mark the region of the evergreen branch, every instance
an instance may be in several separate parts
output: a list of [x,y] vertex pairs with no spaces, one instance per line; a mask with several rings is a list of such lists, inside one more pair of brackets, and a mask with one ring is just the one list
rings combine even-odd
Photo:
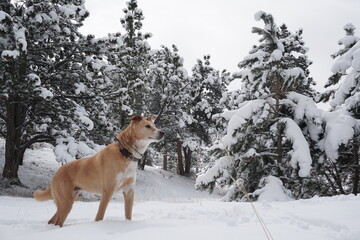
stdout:
[[32,138],[21,145],[20,148],[21,149],[25,150],[26,149],[32,145],[33,144],[37,142],[44,142],[53,141],[54,139],[54,138],[48,135],[37,135],[33,137]]
[[[164,103],[157,116],[157,117],[154,122],[156,125],[159,122],[165,110],[172,102],[167,103],[169,96],[170,98],[169,94],[164,101]],[[172,95],[170,96],[175,97],[178,96],[190,83],[190,82],[188,83]]]
[[6,122],[6,118],[4,114],[0,112],[0,119],[1,119]]
[[265,152],[260,152],[262,153],[257,153],[262,156],[267,156],[276,157],[279,155],[277,153]]

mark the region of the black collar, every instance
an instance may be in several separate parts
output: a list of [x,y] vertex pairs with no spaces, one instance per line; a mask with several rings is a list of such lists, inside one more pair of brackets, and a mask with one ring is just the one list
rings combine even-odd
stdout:
[[130,159],[132,161],[136,161],[137,163],[140,159],[135,157],[132,153],[127,150],[120,141],[120,140],[115,137],[115,141],[118,142],[119,150],[119,152],[125,156],[125,157]]

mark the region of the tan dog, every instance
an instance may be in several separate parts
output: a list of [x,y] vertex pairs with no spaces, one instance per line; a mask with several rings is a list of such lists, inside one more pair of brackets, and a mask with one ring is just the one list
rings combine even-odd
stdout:
[[37,190],[34,194],[34,198],[39,201],[43,201],[53,199],[57,207],[55,215],[50,219],[48,223],[58,225],[62,227],[80,190],[102,195],[95,221],[103,220],[106,208],[114,192],[123,189],[124,200],[125,204],[125,218],[131,221],[134,198],[134,193],[138,161],[150,143],[160,141],[165,133],[156,128],[152,120],[155,116],[144,118],[139,115],[130,118],[131,122],[127,128],[116,136],[117,141],[109,145],[93,156],[70,162],[60,167],[53,178],[50,187],[43,191]]

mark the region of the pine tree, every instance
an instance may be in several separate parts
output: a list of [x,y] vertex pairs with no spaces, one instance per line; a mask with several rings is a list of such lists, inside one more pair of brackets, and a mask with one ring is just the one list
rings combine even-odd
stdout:
[[[207,151],[206,147],[210,145],[216,139],[220,132],[224,131],[223,125],[219,123],[216,116],[222,112],[225,107],[225,103],[222,99],[227,91],[227,87],[230,82],[230,73],[225,70],[221,72],[212,67],[210,61],[210,55],[205,55],[202,60],[198,59],[197,62],[192,69],[191,88],[188,89],[190,98],[187,110],[188,114],[193,118],[191,124],[187,124],[187,136],[185,139],[183,146],[183,150],[185,158],[185,162],[188,167],[185,172],[185,174],[189,174],[189,167],[191,164],[195,165],[197,161],[201,161],[201,164],[205,164],[207,160]],[[196,148],[202,157],[191,158],[192,153]]]
[[109,76],[114,85],[114,91],[119,93],[114,99],[118,100],[112,102],[111,107],[113,114],[113,122],[121,129],[127,125],[129,117],[136,113],[143,113],[147,112],[145,98],[145,94],[151,90],[151,89],[146,81],[147,80],[146,71],[151,60],[151,48],[147,41],[151,36],[150,32],[144,34],[141,32],[142,26],[142,22],[144,18],[142,10],[139,8],[136,0],[130,0],[123,11],[125,15],[120,21],[125,32],[118,38],[119,48],[109,53],[108,59],[116,68],[111,76]]
[[[330,101],[332,116],[329,112],[329,123],[326,128],[324,139],[324,150],[325,154],[324,158],[326,159],[323,173],[326,177],[335,194],[342,193],[340,194],[351,193],[356,194],[360,191],[359,180],[360,176],[359,163],[360,129],[359,121],[360,117],[360,83],[360,38],[355,35],[355,28],[352,24],[348,24],[344,26],[346,34],[338,43],[344,47],[331,56],[336,60],[331,69],[332,74],[325,86],[327,88],[334,86],[336,87],[325,92],[320,99],[325,102]],[[334,129],[331,124],[337,123],[342,123],[341,134],[333,135],[333,139],[327,141],[326,137],[331,134]],[[333,151],[325,144],[332,144]]]
[[221,73],[213,68],[210,63],[210,56],[204,56],[204,62],[198,58],[196,65],[193,67],[192,72],[191,85],[193,86],[190,90],[192,115],[196,121],[192,126],[194,132],[208,145],[211,141],[211,135],[216,134],[217,130],[216,122],[214,118],[214,115],[221,113],[225,107],[222,101],[223,96],[227,90],[227,87],[230,81],[230,74],[225,70],[221,72]]
[[201,188],[212,188],[216,185],[229,187],[228,193],[225,199],[230,201],[242,199],[243,194],[235,185],[232,179],[245,179],[245,186],[249,192],[253,192],[259,188],[259,184],[265,177],[272,176],[279,178],[284,184],[298,198],[305,194],[301,187],[302,181],[310,175],[312,160],[308,143],[306,139],[311,137],[308,131],[310,124],[313,120],[310,116],[303,115],[301,120],[295,117],[299,110],[296,98],[300,95],[311,99],[317,94],[311,87],[314,83],[309,74],[308,68],[311,63],[306,56],[307,50],[302,39],[302,29],[293,34],[288,31],[286,26],[277,27],[271,14],[259,12],[255,15],[256,20],[263,20],[265,27],[261,28],[254,27],[252,32],[261,35],[260,44],[254,47],[239,65],[241,71],[234,74],[234,78],[241,78],[243,85],[235,101],[239,109],[223,113],[222,116],[228,121],[226,135],[211,149],[215,152],[216,162],[204,175],[198,177],[196,187]]
[[79,34],[78,29],[88,14],[82,1],[25,1],[20,4],[13,3],[9,1],[3,1],[0,6],[0,47],[1,57],[0,61],[1,121],[6,124],[5,131],[1,133],[6,139],[5,166],[3,172],[3,177],[11,180],[15,183],[19,183],[17,172],[22,161],[25,150],[35,142],[53,142],[56,146],[57,160],[64,162],[93,152],[92,148],[96,148],[96,144],[90,140],[88,134],[96,127],[90,117],[101,115],[97,109],[103,109],[105,104],[101,99],[99,91],[103,85],[98,77],[93,77],[96,71],[90,67],[96,62],[86,54],[95,54],[89,47],[90,42]]
[[[152,90],[148,97],[150,103],[149,107],[149,111],[158,114],[155,123],[166,132],[165,139],[155,147],[161,152],[169,156],[178,155],[178,159],[173,163],[175,159],[170,159],[170,165],[177,166],[178,172],[183,175],[185,170],[182,165],[182,145],[180,136],[183,132],[186,125],[185,122],[192,121],[192,118],[186,114],[185,110],[189,104],[189,99],[187,91],[190,86],[190,79],[183,65],[183,58],[179,55],[177,47],[174,44],[171,49],[167,47],[163,46],[159,50],[155,50],[153,54],[153,62],[149,67],[149,71],[148,75]],[[179,152],[179,143],[180,145],[180,155]]]

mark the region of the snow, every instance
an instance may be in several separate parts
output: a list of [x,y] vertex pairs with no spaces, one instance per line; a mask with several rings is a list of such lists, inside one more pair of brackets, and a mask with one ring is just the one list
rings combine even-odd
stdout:
[[346,144],[354,135],[354,128],[356,125],[355,119],[350,116],[344,111],[342,109],[332,112],[324,112],[323,115],[327,123],[326,126],[326,133],[323,140],[319,143],[325,150],[327,156],[331,161],[336,162],[339,154],[338,153],[339,146],[342,144]]
[[259,50],[253,53],[251,53],[243,58],[244,61],[247,61],[257,59],[261,62],[262,62],[264,58],[268,56],[268,53],[262,50]]
[[300,168],[298,173],[300,177],[307,177],[310,173],[312,161],[308,144],[299,126],[292,119],[288,118],[284,118],[279,121],[286,124],[285,133],[286,138],[290,140],[293,145],[293,150],[290,152],[291,156],[290,165],[295,169],[298,165]]
[[[95,154],[96,150],[91,148],[87,143],[81,141],[77,141],[75,138],[71,137],[66,137],[68,138],[58,138],[56,141],[56,146],[54,150],[54,152],[56,156],[56,160],[61,163],[66,163],[75,160],[76,158],[80,158],[90,156]],[[101,146],[92,146],[99,149],[101,149]]]
[[84,83],[76,83],[74,84],[76,88],[75,90],[75,94],[77,94],[77,95],[83,92],[84,94],[86,91],[86,89]]
[[[324,124],[325,130],[323,138],[319,141],[318,146],[325,151],[326,155],[332,162],[336,162],[339,155],[338,150],[341,144],[347,144],[349,140],[353,138],[355,129],[359,123],[345,109],[341,108],[337,109],[332,112],[323,111],[317,107],[314,101],[310,98],[294,92],[287,93],[288,98],[297,103],[296,107],[294,108],[295,114],[295,121],[303,119],[305,114],[305,119],[308,119],[309,123],[310,136],[313,140],[317,141],[323,130],[321,125]],[[351,102],[356,98],[360,98],[360,94],[355,94],[353,98],[349,98],[346,103],[350,105],[355,103]]]
[[86,126],[88,130],[92,130],[94,128],[94,124],[92,120],[86,116],[84,115],[80,116],[79,115],[79,120]]
[[41,85],[41,81],[39,76],[37,74],[31,73],[27,75],[27,78],[31,81],[33,82],[33,86],[35,87],[39,87]]
[[312,98],[303,95],[295,92],[289,92],[287,95],[288,99],[292,101],[294,105],[293,112],[294,110],[294,119],[297,123],[298,122],[302,121],[302,119],[308,119],[308,125],[310,137],[313,141],[318,142],[319,138],[319,136],[323,130],[322,126],[321,125],[323,121],[322,116],[322,112],[315,103]]
[[275,61],[279,61],[282,57],[283,56],[283,52],[281,50],[277,49],[275,49],[272,53],[270,57],[271,60]]
[[7,18],[11,20],[12,22],[12,17],[7,13],[3,11],[0,11],[0,22],[1,22],[5,19]]
[[229,169],[234,163],[234,157],[230,156],[223,156],[217,160],[214,166],[207,170],[206,174],[203,174],[197,177],[195,187],[199,189],[202,185],[206,185],[215,180],[219,175],[225,177],[229,176],[231,174],[226,170]]
[[[81,238],[89,240],[125,239],[130,240],[146,239],[151,240],[184,239],[205,239],[209,240],[228,239],[266,239],[265,235],[250,203],[240,202],[225,202],[219,201],[218,196],[195,191],[191,180],[156,168],[146,167],[145,171],[138,171],[138,175],[132,221],[124,220],[124,207],[121,193],[117,194],[109,204],[104,221],[95,223],[94,219],[100,202],[94,198],[90,201],[77,201],[74,206],[62,229],[46,223],[56,210],[53,201],[37,202],[32,198],[0,196],[0,240],[26,240],[30,239],[45,240],[57,240]],[[330,239],[339,240],[358,240],[360,235],[360,219],[358,215],[360,211],[360,196],[349,195],[342,196],[315,198],[307,200],[289,201],[281,202],[273,201],[269,198],[253,203],[275,240],[326,240]],[[51,149],[47,148],[26,151],[24,165],[20,166],[20,177],[22,182],[33,188],[42,183],[42,187],[46,187],[55,171],[60,165],[55,161]],[[280,185],[276,185],[276,179],[270,179],[264,188],[281,190]],[[0,155],[0,171],[3,165],[3,155]]]
[[69,5],[60,6],[60,12],[61,10],[66,17],[67,18],[74,18],[74,17],[76,14],[76,7],[77,6],[73,5],[67,4]]
[[38,87],[37,89],[39,92],[39,96],[45,99],[51,99],[53,97],[53,93],[48,89],[43,87]]
[[264,106],[264,100],[255,100],[253,101],[247,102],[241,107],[238,110],[234,111],[230,111],[223,113],[223,117],[230,119],[227,126],[227,133],[222,139],[222,143],[223,143],[225,147],[229,147],[236,143],[237,142],[237,138],[234,134],[236,129],[240,128],[242,125],[246,123],[246,120],[252,117],[254,112],[257,112],[260,108]]
[[77,114],[80,121],[87,129],[88,130],[92,130],[94,128],[94,124],[92,120],[88,117],[88,113],[87,112],[83,107],[79,106],[77,106],[76,114]]
[[299,77],[306,78],[306,76],[304,72],[301,68],[297,67],[295,67],[295,68],[283,70],[281,73],[282,77],[286,78],[284,79],[291,78],[297,78]]
[[1,57],[4,59],[6,59],[11,58],[9,59],[14,59],[20,56],[20,55],[19,51],[15,50],[4,50],[3,52],[2,50]]
[[259,11],[255,13],[254,17],[256,21],[260,21],[262,16],[265,14],[266,14],[266,13],[262,11]]
[[252,193],[250,194],[253,196],[258,196],[258,201],[271,201],[269,202],[279,201],[283,202],[284,201],[289,201],[294,199],[291,196],[291,191],[286,189],[283,185],[282,181],[278,178],[273,176],[268,176],[261,179],[259,184],[262,188],[258,189]]
[[25,33],[26,29],[23,27],[19,27],[21,28],[16,29],[14,33],[15,37],[16,40],[18,45],[20,45],[20,50],[24,52],[28,51],[27,50],[27,43]]
[[356,28],[350,23],[348,24],[346,24],[343,29],[347,32],[347,35],[338,41],[339,46],[340,45],[343,45],[347,48],[359,41],[360,39],[359,37],[352,35],[354,32]]
[[[359,71],[360,73],[360,40],[356,40],[359,41],[353,46],[343,55],[338,57],[336,61],[333,65],[331,69],[333,73],[339,73],[346,76],[341,82],[339,87],[335,93],[334,99],[329,104],[334,108],[340,106],[347,100],[349,100],[351,105],[357,97],[353,95],[355,95],[358,90],[358,80],[360,76]],[[354,100],[350,99],[354,97],[356,98]],[[347,74],[347,69],[349,71]]]

